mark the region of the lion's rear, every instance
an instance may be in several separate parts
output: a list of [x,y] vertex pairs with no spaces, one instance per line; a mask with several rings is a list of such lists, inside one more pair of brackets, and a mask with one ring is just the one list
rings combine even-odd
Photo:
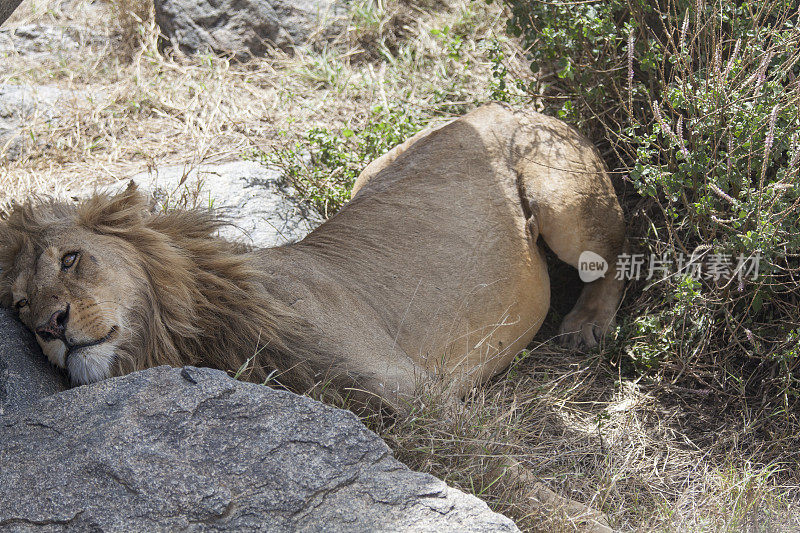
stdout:
[[467,120],[458,120],[433,132],[401,154],[390,166],[378,173],[355,199],[299,245],[319,249],[350,289],[370,305],[395,342],[419,364],[430,370],[449,369],[482,380],[506,366],[511,358],[528,343],[538,329],[549,305],[549,279],[530,230],[512,171],[497,144]]

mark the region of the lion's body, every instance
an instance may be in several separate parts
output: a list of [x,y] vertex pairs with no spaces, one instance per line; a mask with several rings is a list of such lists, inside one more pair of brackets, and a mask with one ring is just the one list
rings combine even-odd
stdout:
[[[149,296],[121,298],[104,328],[161,327],[168,342],[147,342],[147,333],[120,334],[115,349],[125,355],[109,365],[109,375],[159,363],[209,364],[234,371],[253,354],[268,367],[302,367],[309,376],[343,374],[356,386],[398,405],[413,393],[416,383],[433,375],[453,376],[456,394],[500,372],[535,335],[549,308],[549,279],[538,241],[540,235],[563,260],[576,266],[580,252],[590,249],[613,264],[624,243],[624,225],[615,194],[596,151],[584,138],[559,121],[533,113],[513,111],[490,104],[440,128],[419,134],[370,165],[358,180],[354,197],[342,210],[300,242],[282,247],[244,252],[210,238],[214,222],[195,227],[209,216],[192,212],[148,215],[130,223],[167,235],[152,262],[128,258],[128,270],[118,284]],[[55,297],[21,309],[21,318],[33,329],[58,322],[55,312],[76,294],[56,294],[65,281],[36,281],[37,250],[50,250],[54,259],[66,250],[57,244],[68,221],[38,243],[35,235],[55,217],[38,215],[31,205],[13,211],[0,238],[17,243],[0,252],[3,268],[0,292],[6,305],[55,292]],[[564,333],[570,342],[593,344],[610,323],[621,293],[621,283],[608,276],[587,285],[574,311],[564,320]],[[118,254],[154,254],[140,248],[155,245],[151,240],[115,229],[114,207],[87,223],[84,205],[72,217],[84,240],[122,238]],[[130,190],[127,198],[95,197],[98,212],[116,199],[119,209],[141,209]],[[196,264],[177,270],[164,255],[171,255]],[[169,280],[177,272],[190,279],[191,291],[182,290],[188,280]],[[195,232],[197,241],[182,237],[181,231]],[[170,313],[184,315],[175,327]],[[146,305],[155,306],[159,313],[147,315]],[[256,354],[258,344],[271,356]],[[78,356],[95,348],[80,348]],[[234,314],[242,318],[229,326]],[[253,374],[261,380],[266,371]]]
[[[493,155],[471,123],[463,119],[423,137],[417,146],[397,148],[403,155],[375,175],[365,187],[361,179],[352,201],[304,240],[281,253],[281,271],[293,274],[298,267],[303,271],[292,294],[312,286],[325,297],[308,296],[299,302],[304,316],[319,317],[320,326],[337,336],[337,345],[346,346],[358,368],[371,371],[382,377],[395,372],[397,382],[414,384],[416,367],[479,383],[507,366],[512,358],[529,343],[543,321],[549,306],[549,281],[544,260],[530,232],[512,169]],[[267,263],[274,261],[275,252],[269,249],[261,255]],[[336,295],[345,293],[346,302]]]

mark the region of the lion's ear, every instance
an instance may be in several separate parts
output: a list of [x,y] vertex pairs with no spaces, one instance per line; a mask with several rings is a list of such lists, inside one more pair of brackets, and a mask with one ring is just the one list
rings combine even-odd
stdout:
[[96,194],[78,206],[77,215],[79,224],[96,231],[103,232],[117,228],[123,228],[141,224],[142,220],[149,214],[149,203],[147,197],[139,191],[135,183],[131,181],[125,190],[115,195],[101,194]]

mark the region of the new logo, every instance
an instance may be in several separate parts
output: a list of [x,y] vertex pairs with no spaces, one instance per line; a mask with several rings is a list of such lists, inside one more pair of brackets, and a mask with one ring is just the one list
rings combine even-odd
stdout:
[[580,254],[578,264],[578,270],[581,281],[588,283],[594,281],[603,277],[608,270],[608,263],[603,257],[591,251],[586,250]]

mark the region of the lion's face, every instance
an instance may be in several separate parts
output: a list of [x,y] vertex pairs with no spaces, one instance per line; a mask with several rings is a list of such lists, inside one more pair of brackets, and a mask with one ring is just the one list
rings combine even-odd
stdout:
[[143,223],[148,213],[148,200],[133,187],[116,196],[96,195],[78,206],[38,198],[14,206],[6,213],[0,212],[0,305],[12,310],[34,334],[44,353],[52,363],[67,370],[73,383],[86,384],[119,374],[124,362],[128,362],[134,345],[142,342],[143,301],[148,277],[135,247],[124,235],[124,229],[137,228],[146,233]]
[[115,237],[94,234],[66,220],[45,229],[43,233],[32,237],[19,249],[10,276],[10,293],[3,304],[13,309],[34,334],[43,351],[52,363],[67,370],[73,383],[84,384],[109,377],[119,346],[129,334],[128,326],[137,288],[131,273],[131,269]]

